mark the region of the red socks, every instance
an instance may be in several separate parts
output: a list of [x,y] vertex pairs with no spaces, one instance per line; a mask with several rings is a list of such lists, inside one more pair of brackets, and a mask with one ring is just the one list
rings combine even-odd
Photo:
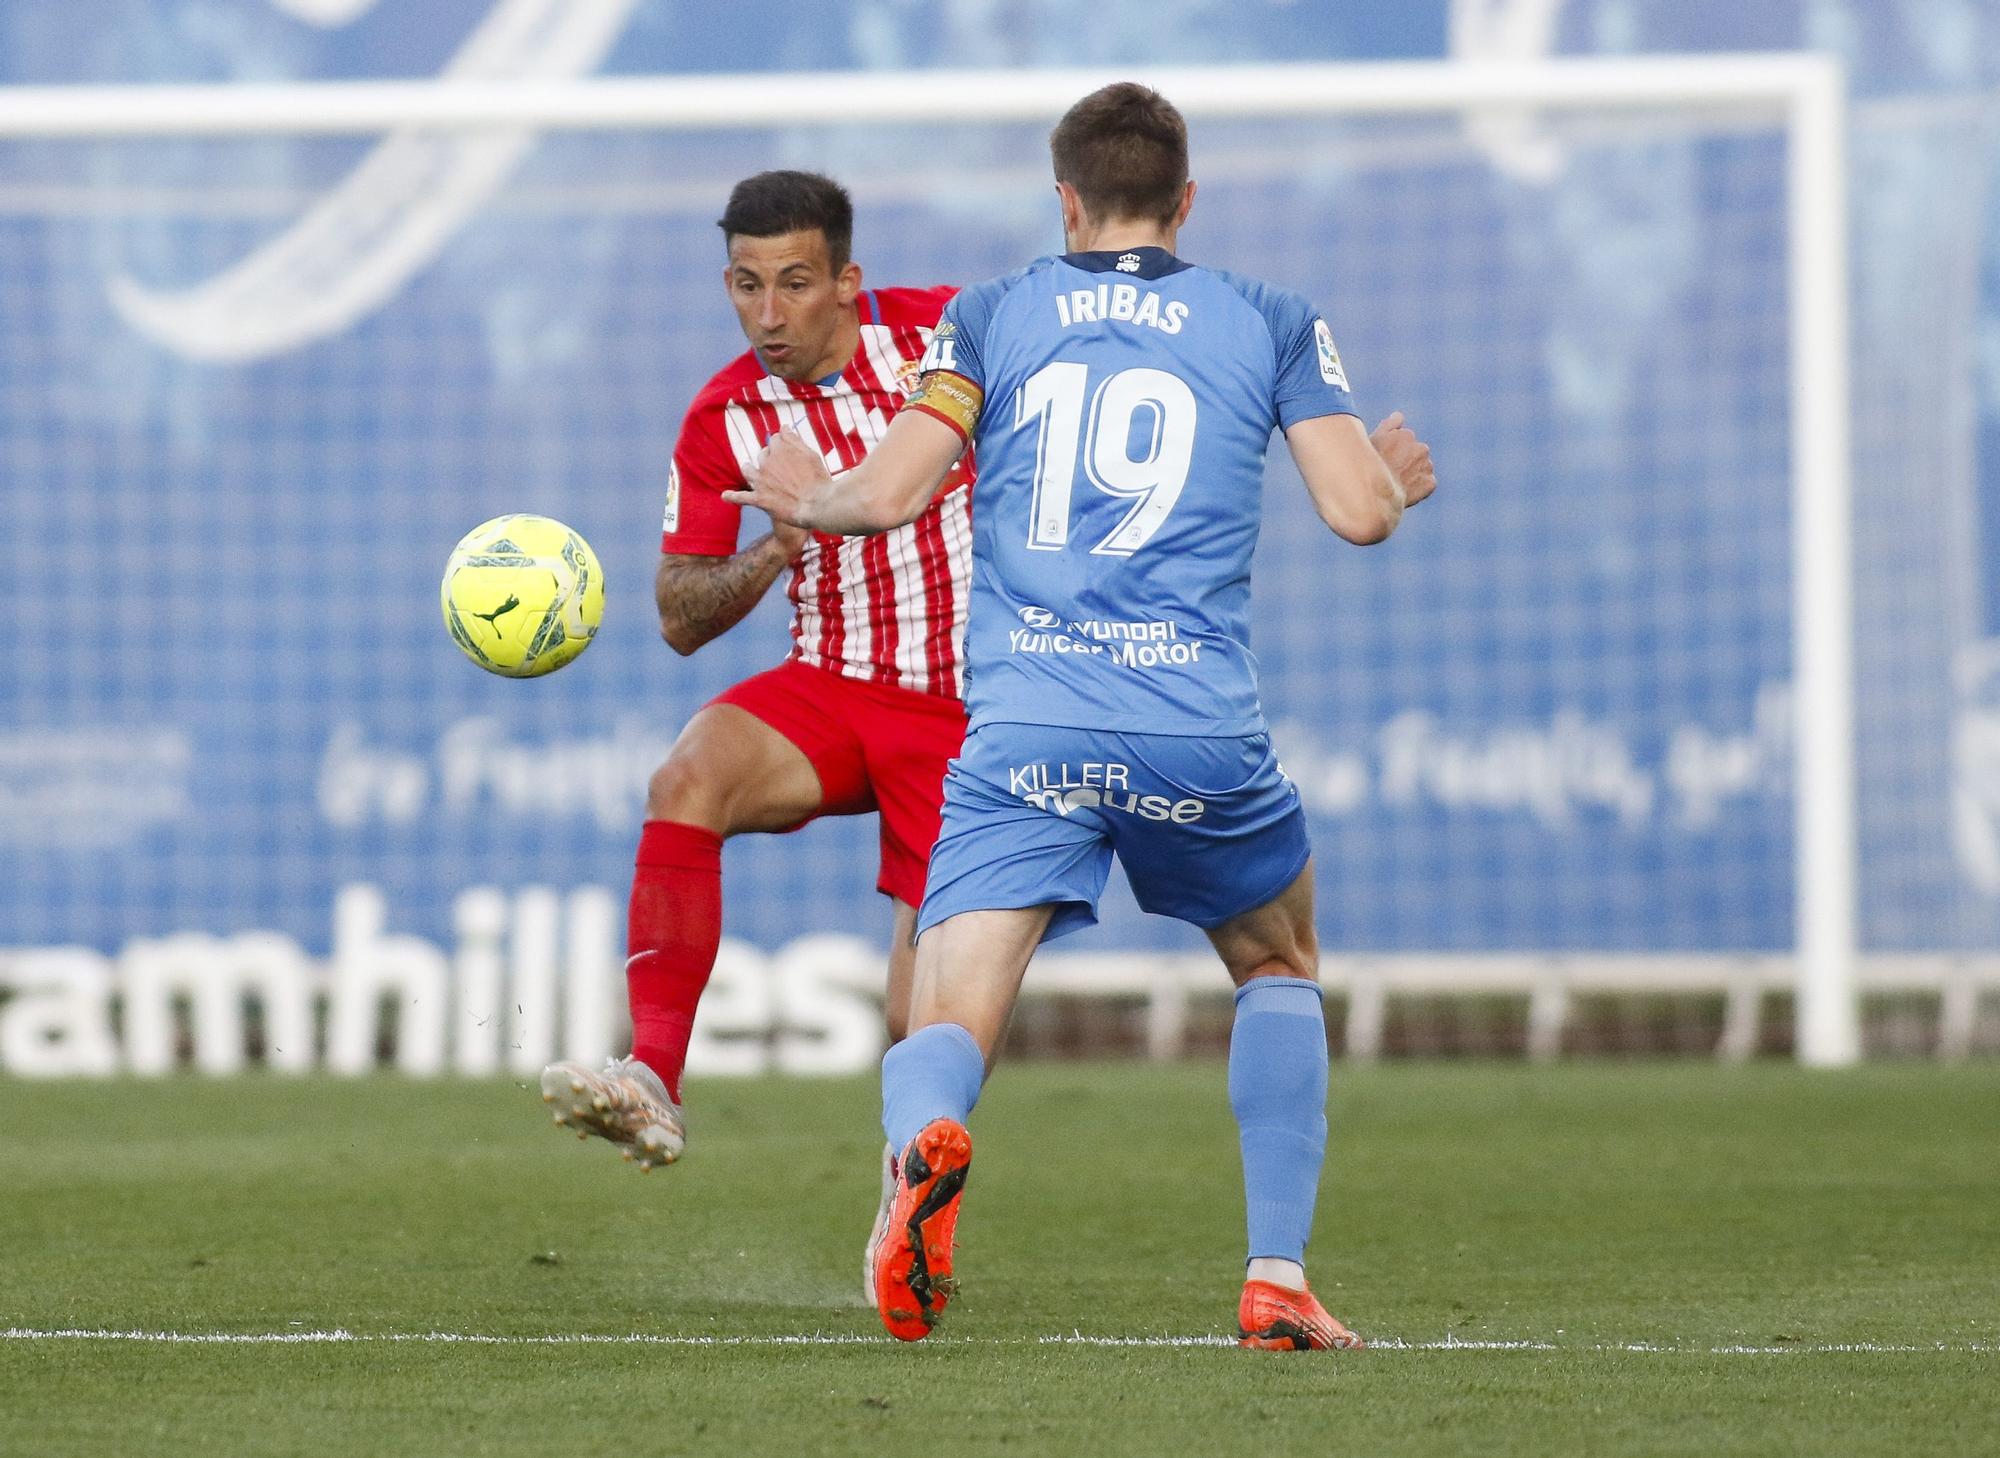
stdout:
[[721,920],[720,836],[703,828],[675,822],[647,821],[642,828],[628,918],[628,990],[634,1032],[632,1054],[659,1075],[677,1104],[696,1005],[713,969],[719,945]]

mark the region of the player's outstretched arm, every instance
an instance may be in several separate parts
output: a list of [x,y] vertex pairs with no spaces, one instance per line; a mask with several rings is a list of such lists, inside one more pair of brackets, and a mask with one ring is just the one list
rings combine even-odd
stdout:
[[772,437],[758,463],[748,473],[749,489],[724,493],[726,500],[763,509],[775,520],[836,535],[870,535],[893,529],[920,517],[964,448],[964,440],[950,426],[923,412],[908,409],[896,416],[881,440],[861,463],[835,478],[828,473],[821,454],[788,429]]
[[1286,441],[1321,519],[1341,538],[1362,546],[1384,541],[1394,532],[1406,507],[1427,498],[1436,485],[1429,447],[1413,434],[1398,411],[1380,424],[1371,436],[1352,415],[1328,415],[1300,421],[1286,430]]
[[727,558],[677,553],[664,555],[656,572],[655,593],[663,637],[678,654],[689,655],[745,618],[797,554],[807,535],[798,528],[774,522],[772,532]]

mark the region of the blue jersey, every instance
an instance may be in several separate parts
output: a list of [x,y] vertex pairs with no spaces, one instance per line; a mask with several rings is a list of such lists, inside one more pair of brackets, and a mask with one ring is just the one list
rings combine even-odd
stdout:
[[925,381],[910,402],[970,436],[980,471],[965,659],[970,723],[1016,722],[1140,733],[1248,735],[1264,728],[1249,637],[1249,571],[1260,522],[1264,458],[1272,431],[1315,416],[1356,412],[1328,326],[1302,297],[1266,284],[1189,264],[1156,247],[1045,258],[1014,274],[962,291],[946,310],[924,361]]

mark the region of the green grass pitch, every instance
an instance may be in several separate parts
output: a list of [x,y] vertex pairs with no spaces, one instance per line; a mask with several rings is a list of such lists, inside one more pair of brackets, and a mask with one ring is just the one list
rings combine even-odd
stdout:
[[[1383,1346],[1369,1353],[1274,1355],[1131,1339],[1219,1337],[1232,1331],[1242,1215],[1221,1065],[1009,1065],[974,1118],[975,1161],[960,1229],[963,1293],[930,1343],[888,1344],[859,1298],[859,1250],[876,1197],[873,1083],[697,1083],[689,1158],[643,1178],[600,1143],[563,1138],[526,1085],[277,1079],[0,1087],[0,1455],[204,1455],[1050,1454],[1969,1454],[2000,1451],[2000,1066],[1880,1065],[1845,1074],[1690,1064],[1336,1067],[1332,1146],[1311,1267],[1328,1307]],[[75,1330],[344,1338],[223,1344],[47,1335]],[[598,1343],[523,1340],[588,1335],[672,1340]]]

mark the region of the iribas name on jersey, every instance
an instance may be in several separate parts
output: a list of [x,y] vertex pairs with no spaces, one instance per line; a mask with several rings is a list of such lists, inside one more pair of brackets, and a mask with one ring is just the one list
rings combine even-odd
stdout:
[[966,653],[970,723],[1025,722],[1141,733],[1253,735],[1264,728],[1249,637],[1249,570],[1260,522],[1263,463],[1272,431],[1315,416],[1356,412],[1330,329],[1303,297],[1257,281],[1188,264],[1159,248],[1047,257],[1012,275],[962,291],[946,310],[923,361],[924,379],[909,404],[949,423],[976,444],[980,468]]

